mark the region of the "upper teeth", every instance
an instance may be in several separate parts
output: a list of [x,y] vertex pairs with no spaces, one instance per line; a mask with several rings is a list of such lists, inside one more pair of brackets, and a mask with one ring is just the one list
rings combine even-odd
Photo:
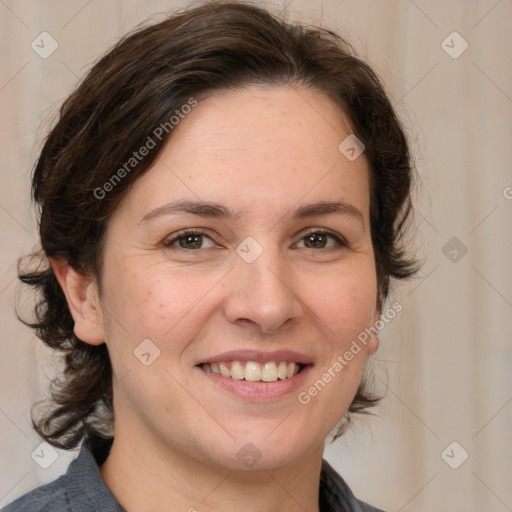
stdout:
[[261,364],[253,361],[242,362],[238,361],[230,362],[206,363],[200,365],[205,371],[231,378],[240,380],[272,382],[282,379],[289,378],[297,374],[300,369],[300,365],[294,362],[276,362],[272,361]]

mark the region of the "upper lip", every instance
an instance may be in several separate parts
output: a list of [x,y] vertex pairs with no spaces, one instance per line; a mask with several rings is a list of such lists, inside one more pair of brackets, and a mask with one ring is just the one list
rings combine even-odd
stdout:
[[214,363],[232,361],[251,361],[260,363],[264,363],[270,361],[278,361],[294,362],[306,365],[313,363],[309,356],[290,350],[278,350],[269,352],[265,352],[260,350],[235,350],[226,352],[213,356],[208,357],[197,362],[196,365],[207,363]]

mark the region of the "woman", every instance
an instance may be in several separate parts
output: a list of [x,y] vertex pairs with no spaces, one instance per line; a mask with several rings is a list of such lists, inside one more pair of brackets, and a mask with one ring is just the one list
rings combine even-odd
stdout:
[[19,272],[21,280],[41,291],[33,325],[44,343],[65,354],[65,376],[53,387],[53,406],[33,421],[37,432],[52,445],[70,450],[85,441],[66,475],[17,499],[5,511],[148,510],[355,511],[378,510],[356,499],[342,478],[322,459],[325,438],[336,427],[340,436],[352,412],[363,412],[378,401],[363,380],[367,360],[378,348],[377,330],[392,278],[406,278],[416,270],[402,248],[403,228],[410,211],[411,166],[405,136],[378,79],[342,39],[329,31],[287,24],[251,4],[216,2],[183,12],[126,36],[95,65],[61,109],[60,119],[47,138],[33,175],[33,196],[41,208],[40,237],[48,267]]

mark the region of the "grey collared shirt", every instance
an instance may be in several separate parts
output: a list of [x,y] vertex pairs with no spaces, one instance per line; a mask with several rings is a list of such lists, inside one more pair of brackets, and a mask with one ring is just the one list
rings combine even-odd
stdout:
[[[3,512],[127,512],[120,505],[111,493],[100,475],[99,466],[109,453],[100,453],[96,450],[93,456],[90,440],[85,440],[78,455],[70,464],[66,473],[54,481],[34,489],[3,508]],[[320,512],[383,512],[356,499],[347,485],[335,470],[323,459],[320,483],[319,502]]]

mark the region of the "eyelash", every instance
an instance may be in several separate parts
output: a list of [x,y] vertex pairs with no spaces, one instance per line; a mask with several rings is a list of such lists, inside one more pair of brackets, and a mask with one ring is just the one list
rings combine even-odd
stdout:
[[[326,229],[317,229],[313,228],[303,234],[300,239],[301,241],[308,236],[312,234],[323,235],[327,235],[334,239],[339,246],[349,248],[350,246],[345,238],[333,231]],[[205,236],[209,238],[213,241],[209,234],[205,231],[198,229],[186,230],[178,233],[169,240],[164,241],[163,245],[166,247],[172,247],[176,242],[182,238],[185,238],[189,236]],[[197,251],[201,249],[188,249],[180,247],[176,247],[179,249],[188,252]],[[313,248],[308,248],[306,249],[317,250]],[[330,250],[334,248],[326,248]]]

